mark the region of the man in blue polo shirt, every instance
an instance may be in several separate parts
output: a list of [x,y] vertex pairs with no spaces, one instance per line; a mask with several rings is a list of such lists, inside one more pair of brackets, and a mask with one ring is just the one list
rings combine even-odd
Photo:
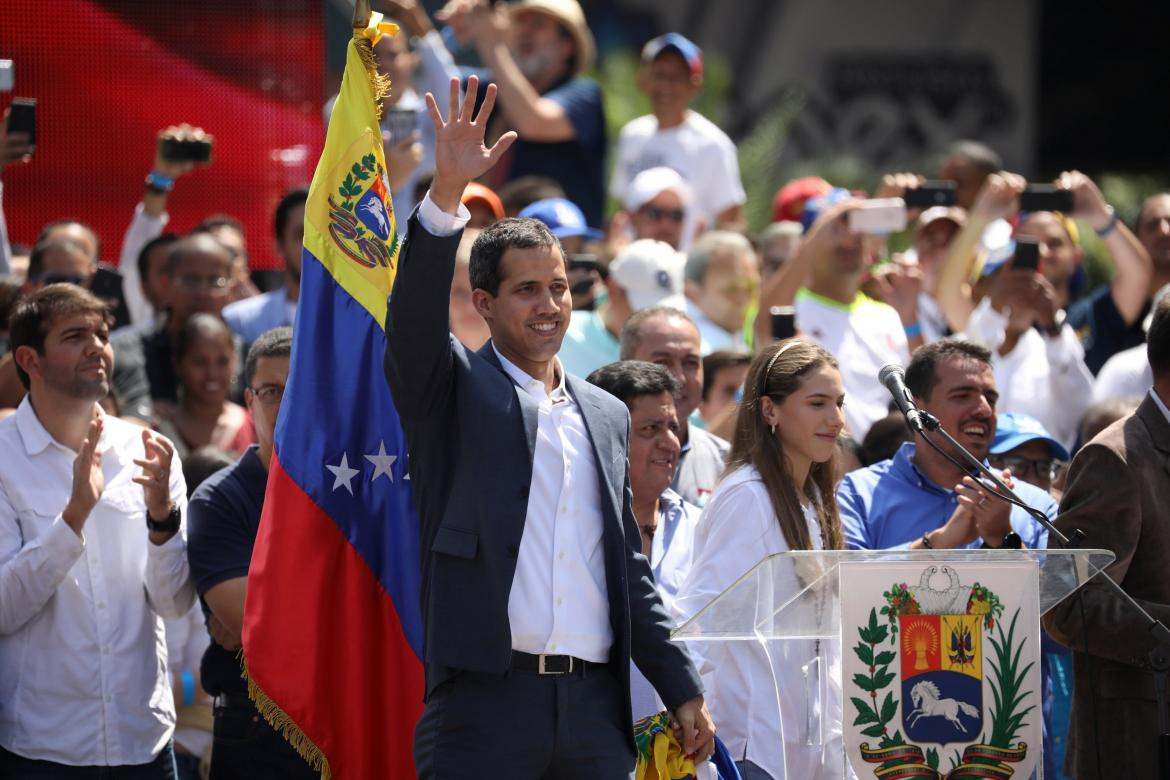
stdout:
[[[853,472],[843,478],[837,493],[846,545],[851,549],[926,548],[1018,547],[1045,548],[1048,532],[1023,510],[993,497],[986,488],[916,436],[916,441],[904,444],[893,458]],[[943,339],[917,349],[906,372],[906,383],[919,406],[939,419],[943,428],[979,459],[986,459],[995,434],[997,393],[988,350],[957,339]],[[1029,484],[1017,482],[1012,487],[1024,501],[1054,519],[1058,505],[1047,493]],[[945,452],[951,448],[944,442],[939,442]]]

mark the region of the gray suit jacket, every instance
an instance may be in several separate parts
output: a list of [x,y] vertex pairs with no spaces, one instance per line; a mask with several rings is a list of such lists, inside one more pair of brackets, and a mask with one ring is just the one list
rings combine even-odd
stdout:
[[[539,410],[502,370],[490,342],[476,354],[465,349],[448,331],[449,293],[460,236],[434,237],[412,216],[389,304],[385,371],[407,439],[411,478],[421,525],[422,590],[427,693],[462,670],[502,674],[510,667],[511,647],[508,602],[525,522]],[[620,401],[580,379],[568,375],[566,387],[577,402],[591,439],[600,480],[605,568],[614,641],[609,663],[627,692],[623,721],[632,734],[628,689],[631,656],[671,709],[701,692],[698,674],[682,649],[669,641],[670,621],[657,595],[633,515],[627,465],[629,413]]]
[[[1083,547],[1110,549],[1117,557],[1107,572],[1154,616],[1170,626],[1170,424],[1148,395],[1135,413],[1113,424],[1084,447],[1072,462],[1056,525],[1067,534],[1078,527],[1086,533]],[[1075,687],[1067,764],[1073,775],[1081,780],[1098,779],[1096,733],[1100,740],[1101,779],[1156,776],[1156,718],[1153,681],[1145,656],[1155,645],[1144,621],[1105,585],[1095,580],[1082,587],[1080,601],[1075,595],[1057,606],[1044,620],[1052,636],[1074,650]],[[1086,640],[1092,659],[1092,678],[1084,651]]]

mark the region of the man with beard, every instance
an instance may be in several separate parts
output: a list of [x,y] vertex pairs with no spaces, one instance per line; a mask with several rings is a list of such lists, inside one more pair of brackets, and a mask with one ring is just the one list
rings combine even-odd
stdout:
[[163,618],[183,617],[194,602],[181,523],[186,501],[183,475],[172,444],[161,436],[103,413],[97,402],[108,394],[114,356],[109,340],[109,317],[105,305],[82,287],[52,283],[17,304],[11,319],[13,349],[21,381],[29,391],[15,415],[0,423],[0,447],[6,454],[0,474],[0,776],[7,778],[112,776],[169,779],[175,774],[171,740],[176,718],[164,654]]
[[[606,150],[606,129],[600,86],[594,81],[581,75],[593,64],[595,45],[578,0],[528,0],[491,6],[487,0],[450,0],[437,17],[451,26],[459,42],[472,41],[499,90],[500,113],[489,135],[515,130],[520,137],[489,183],[496,190],[505,181],[531,175],[549,176],[564,188],[566,197],[584,211],[587,225],[603,225],[604,186],[603,169]],[[482,78],[480,97],[489,79]]]
[[222,316],[231,328],[244,342],[245,350],[262,334],[276,327],[291,326],[294,322],[299,293],[302,248],[304,233],[304,217],[308,191],[302,188],[287,193],[278,204],[273,218],[277,252],[285,264],[285,285],[266,293],[229,304],[223,309]]
[[[990,496],[988,489],[923,441],[920,433],[914,441],[903,444],[893,458],[845,475],[837,492],[844,538],[849,549],[885,549],[903,547],[911,549],[990,548],[1044,548],[1048,532],[1022,510]],[[976,457],[986,460],[995,435],[997,393],[990,352],[978,345],[955,339],[944,339],[917,349],[907,369],[905,382],[919,408],[937,417],[945,430]],[[1058,505],[1045,491],[1019,481],[1012,487],[1025,502],[1054,519]],[[948,443],[939,442],[944,452],[952,449]],[[959,461],[957,452],[948,453]]]

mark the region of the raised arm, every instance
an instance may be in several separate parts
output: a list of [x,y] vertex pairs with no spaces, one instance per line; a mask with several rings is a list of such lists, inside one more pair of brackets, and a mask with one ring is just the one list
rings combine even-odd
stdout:
[[412,219],[389,300],[386,325],[387,344],[385,370],[398,413],[405,419],[422,419],[436,412],[448,395],[453,355],[448,319],[450,287],[454,271],[454,258],[466,219],[461,200],[466,184],[492,167],[517,137],[514,132],[505,133],[490,150],[484,144],[484,131],[496,98],[496,85],[489,85],[479,115],[472,116],[478,80],[474,75],[469,80],[466,99],[461,101],[458,78],[450,81],[448,121],[444,121],[433,94],[426,94],[427,105],[435,128],[435,176],[430,190]]
[[1113,262],[1114,272],[1110,289],[1114,304],[1127,325],[1132,325],[1139,317],[1148,298],[1150,285],[1153,275],[1153,265],[1149,254],[1136,237],[1106,202],[1100,190],[1088,176],[1077,171],[1070,171],[1060,174],[1055,186],[1072,191],[1074,198],[1073,216],[1086,221],[1102,238]]
[[949,246],[941,266],[935,276],[935,288],[932,292],[953,332],[963,332],[967,326],[967,321],[974,309],[972,298],[972,270],[985,228],[997,219],[1009,217],[1017,211],[1019,194],[1027,184],[1023,177],[1006,171],[989,176],[968,216],[967,224],[962,227]]

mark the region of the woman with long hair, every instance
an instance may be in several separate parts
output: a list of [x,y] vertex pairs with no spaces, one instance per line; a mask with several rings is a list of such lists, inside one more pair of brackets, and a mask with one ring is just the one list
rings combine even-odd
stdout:
[[[768,347],[755,357],[749,370],[726,469],[698,524],[692,568],[675,604],[681,618],[690,618],[767,556],[795,550],[841,549],[844,545],[834,492],[837,439],[844,427],[844,390],[835,358],[817,345],[791,338]],[[721,737],[739,766],[744,780],[841,777],[843,761],[840,716],[840,681],[828,677],[840,654],[835,642],[815,640],[706,641],[689,643],[706,687],[705,697]],[[816,574],[789,564],[762,569],[755,576],[757,617],[772,614],[774,598],[795,593]],[[813,609],[832,610],[827,593],[822,601],[811,599]],[[823,613],[805,619],[823,619]]]

